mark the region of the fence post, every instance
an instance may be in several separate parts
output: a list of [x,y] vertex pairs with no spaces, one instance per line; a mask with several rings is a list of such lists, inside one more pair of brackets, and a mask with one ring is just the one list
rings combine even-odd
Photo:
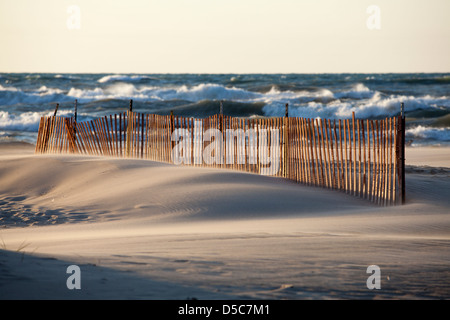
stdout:
[[288,177],[288,157],[288,138],[287,140],[288,128],[289,121],[288,118],[288,103],[286,103],[285,108],[285,116],[283,120],[284,124],[283,141],[284,146],[283,151],[284,153],[283,170],[284,177]]
[[401,120],[400,145],[400,151],[401,171],[401,197],[402,205],[405,204],[405,115],[404,104],[402,101],[401,106],[401,115],[400,122]]
[[59,107],[59,103],[57,103],[55,109],[53,117],[56,117],[57,112]]
[[43,148],[43,152],[47,152],[48,142],[50,138],[50,134],[51,134],[53,128],[56,115],[59,107],[59,103],[57,103],[55,109],[53,117],[48,117],[47,120],[47,124],[46,131],[44,137]]
[[77,150],[76,144],[73,133],[74,131],[71,125],[71,123],[70,118],[64,118],[64,123],[66,130],[67,135],[68,147],[69,153],[75,153],[79,152]]
[[74,116],[73,133],[73,137],[75,145],[76,145],[77,137],[77,99],[75,99],[74,108]]
[[77,99],[75,99],[74,108],[74,119],[76,123],[77,120]]
[[223,102],[221,99],[219,109],[219,129],[223,136],[223,130],[222,132],[223,126]]
[[127,127],[126,146],[126,157],[130,157],[131,147],[131,143],[133,143],[133,141],[131,139],[132,125],[131,121],[134,121],[132,109],[133,107],[133,101],[134,100],[130,99],[129,106],[129,110],[127,113]]
[[401,110],[400,114],[397,118],[397,122],[398,124],[397,128],[396,141],[396,152],[397,174],[398,180],[399,200],[397,201],[401,201],[401,204],[404,204],[404,139],[404,123],[403,119],[404,107],[403,103],[401,103]]
[[[176,143],[175,141],[172,141],[172,136],[175,129],[174,118],[174,114],[172,109],[170,112],[170,139],[171,149],[172,151]],[[169,153],[169,154],[171,161],[172,163],[173,161],[172,156],[172,152]]]

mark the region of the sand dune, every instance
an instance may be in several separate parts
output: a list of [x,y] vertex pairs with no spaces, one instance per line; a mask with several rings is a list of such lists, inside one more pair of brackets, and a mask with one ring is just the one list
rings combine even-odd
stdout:
[[[33,146],[9,144],[0,146],[0,238],[1,254],[0,299],[50,298],[77,299],[183,299],[194,297],[202,299],[259,298],[283,299],[414,298],[450,298],[450,218],[449,213],[450,197],[450,148],[407,148],[407,205],[394,207],[379,207],[366,200],[335,191],[305,186],[281,179],[225,170],[177,166],[156,162],[67,155],[33,155]],[[82,290],[70,290],[65,287],[66,267],[75,263],[82,269]],[[366,287],[367,267],[375,263],[382,269],[382,290],[370,290]]]

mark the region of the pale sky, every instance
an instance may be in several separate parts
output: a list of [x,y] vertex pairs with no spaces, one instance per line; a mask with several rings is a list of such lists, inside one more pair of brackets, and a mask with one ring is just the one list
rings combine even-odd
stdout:
[[[347,72],[351,73],[418,72],[450,72],[450,0],[230,0],[0,0],[0,72],[99,73],[328,73]],[[380,10],[367,11],[373,5]]]

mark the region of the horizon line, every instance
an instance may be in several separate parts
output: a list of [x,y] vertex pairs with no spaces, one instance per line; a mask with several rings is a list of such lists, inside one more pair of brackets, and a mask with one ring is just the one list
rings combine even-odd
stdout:
[[445,74],[450,73],[450,71],[419,71],[397,72],[393,71],[387,72],[54,72],[40,71],[42,72],[34,71],[16,71],[10,72],[4,71],[0,71],[0,74],[22,74],[26,73],[31,74],[108,74],[112,75],[129,74],[179,74],[190,75],[194,74],[211,75],[234,75],[255,74],[259,74],[274,75],[281,74],[285,75],[292,74],[301,74],[305,75],[320,74]]

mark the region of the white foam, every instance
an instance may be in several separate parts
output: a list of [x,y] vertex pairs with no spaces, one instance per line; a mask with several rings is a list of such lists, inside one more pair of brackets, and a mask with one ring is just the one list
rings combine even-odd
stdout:
[[22,113],[18,115],[11,114],[5,111],[0,111],[0,129],[5,130],[10,130],[33,131],[37,131],[42,113],[34,112],[30,112]]
[[174,98],[191,101],[212,100],[249,100],[257,98],[261,96],[261,94],[248,91],[238,88],[232,87],[230,88],[215,84],[199,84],[199,85],[189,88],[186,86],[182,86],[176,90],[176,95]]
[[114,81],[121,81],[128,82],[139,81],[145,79],[151,79],[151,78],[147,76],[135,75],[131,76],[123,75],[107,75],[97,80],[97,82],[102,83],[104,83]]
[[38,94],[42,96],[47,95],[61,94],[65,92],[64,91],[60,89],[56,88],[48,88],[45,86],[41,86],[37,91]]
[[13,87],[8,87],[10,86],[4,87],[0,84],[0,91],[11,91],[15,92],[20,91],[17,88]]
[[131,84],[121,83],[112,85],[104,89],[98,87],[93,89],[83,89],[71,88],[67,94],[68,97],[77,98],[81,100],[80,102],[87,101],[97,100],[112,99],[127,99],[154,100],[148,94],[141,92],[145,90],[139,90]]
[[51,102],[56,100],[61,102],[69,100],[65,96],[63,90],[56,88],[47,88],[46,86],[42,86],[36,90],[25,92],[21,90],[14,87],[4,87],[0,85],[0,105],[12,105],[20,103],[46,103]]
[[335,93],[334,96],[338,99],[346,98],[357,99],[367,99],[373,97],[373,95],[378,93],[371,90],[363,84],[361,83],[357,83],[349,90]]
[[[24,131],[31,132],[37,131],[39,126],[40,120],[42,116],[52,116],[54,113],[54,111],[30,112],[25,112],[18,114],[10,113],[6,111],[0,111],[0,130]],[[58,116],[63,116],[72,115],[72,110],[58,110]]]
[[293,102],[293,103],[300,102],[304,102],[304,103],[315,100],[319,98],[328,101],[335,98],[333,92],[327,89],[320,89],[316,91],[308,91],[304,90],[300,91],[280,91],[276,88],[272,87],[270,91],[264,94],[260,97],[253,101],[264,101],[262,102],[270,103],[278,101],[282,103],[286,103]]
[[224,100],[242,102],[264,102],[269,103],[274,101],[289,102],[293,100],[301,100],[305,102],[320,98],[326,99],[327,101],[334,98],[333,92],[327,89],[321,89],[317,91],[301,91],[297,92],[289,91],[280,91],[273,87],[267,93],[254,92],[239,88],[233,87],[226,87],[222,85],[207,83],[203,83],[189,87],[185,85],[179,86],[158,87],[154,86],[136,86],[130,83],[117,83],[105,88],[83,89],[71,88],[67,94],[68,96],[76,98],[95,100],[117,98],[127,98],[147,100],[161,100],[165,101],[170,100],[184,100],[192,102],[198,102],[204,100]]
[[196,102],[204,100],[220,100],[249,101],[258,100],[262,101],[265,99],[264,94],[253,92],[238,88],[232,87],[230,88],[215,84],[200,84],[192,87],[184,86],[161,87],[147,86],[138,87],[129,83],[117,83],[105,88],[83,89],[71,88],[67,94],[70,97],[95,100],[117,98],[128,98],[146,100],[184,100],[192,102]]
[[[450,98],[445,96],[439,97],[426,96],[420,97],[397,95],[384,96],[379,92],[374,92],[371,98],[354,101],[343,100],[337,99],[323,102],[311,101],[307,102],[292,100],[289,106],[289,114],[293,116],[303,117],[338,118],[350,118],[354,111],[359,118],[368,118],[388,116],[393,116],[399,113],[400,109],[400,104],[404,101],[406,112],[418,110],[440,110],[443,108],[450,108]],[[262,108],[266,116],[283,116],[285,111],[284,101],[268,100],[267,105]]]
[[72,75],[64,74],[65,75],[59,74],[58,74],[54,76],[54,78],[61,79],[66,79],[73,80],[80,79],[80,77]]
[[143,95],[138,91],[134,85],[130,84],[123,83],[119,83],[110,86],[104,90],[103,91],[104,94],[111,97],[135,97],[140,96],[145,97],[145,95]]
[[119,82],[115,82],[106,86],[82,89],[73,87],[67,92],[60,89],[43,86],[34,91],[24,92],[14,87],[5,87],[0,85],[0,105],[12,105],[20,103],[27,103],[38,104],[54,102],[68,102],[78,98],[80,103],[110,99],[153,101],[186,100],[193,103],[205,100],[223,100],[248,103],[262,102],[266,104],[263,111],[266,116],[283,116],[285,112],[285,104],[289,102],[289,115],[303,117],[338,118],[350,118],[354,111],[359,118],[368,118],[398,115],[400,103],[405,102],[406,113],[417,110],[447,110],[450,106],[450,97],[445,96],[437,97],[428,95],[419,97],[402,95],[387,95],[372,90],[363,84],[357,83],[347,90],[336,92],[324,88],[319,90],[281,91],[274,87],[266,93],[249,91],[241,88],[209,83],[203,83],[192,86],[181,85],[161,86],[145,86],[137,84]]
[[88,89],[87,90],[74,88],[72,87],[67,94],[67,96],[69,96],[77,98],[84,98],[93,99],[100,98],[104,96],[103,91],[101,88],[96,88],[92,90]]
[[450,127],[443,128],[439,128],[429,127],[419,125],[419,126],[412,128],[406,130],[406,136],[413,139],[415,138],[435,140],[442,141],[450,141]]

